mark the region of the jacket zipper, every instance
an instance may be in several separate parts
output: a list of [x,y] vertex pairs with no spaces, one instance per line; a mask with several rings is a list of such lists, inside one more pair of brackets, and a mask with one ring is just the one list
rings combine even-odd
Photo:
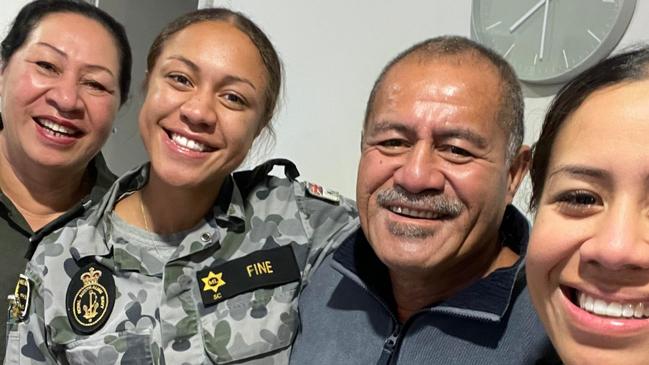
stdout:
[[390,336],[385,340],[379,360],[377,361],[377,365],[389,365],[400,338],[401,331],[403,327],[387,305],[380,297],[370,290],[366,284],[354,273],[341,264],[338,264],[343,271],[339,270],[342,274],[353,281],[372,297],[381,305],[391,318],[394,325],[394,328]]
[[391,335],[385,341],[383,346],[381,355],[376,365],[387,365],[389,364],[398,341],[401,329],[398,324],[395,329]]

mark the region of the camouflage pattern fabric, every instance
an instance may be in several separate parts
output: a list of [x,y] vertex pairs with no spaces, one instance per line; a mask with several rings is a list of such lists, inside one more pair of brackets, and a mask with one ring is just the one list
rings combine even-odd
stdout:
[[[247,181],[244,190],[232,178],[227,180],[212,213],[184,238],[167,262],[161,262],[147,250],[113,234],[109,217],[116,201],[128,193],[140,189],[147,181],[149,167],[145,166],[125,175],[116,182],[103,200],[80,219],[55,232],[40,244],[25,273],[33,284],[27,318],[9,323],[10,330],[5,364],[265,364],[274,365],[286,363],[299,321],[297,299],[310,274],[326,255],[359,226],[354,203],[343,198],[337,204],[308,195],[305,184],[289,178],[279,178],[261,174],[250,174],[254,181]],[[196,272],[236,260],[254,252],[273,249],[282,246],[292,247],[301,280],[277,286],[256,288],[207,307],[201,299],[201,284]],[[115,284],[114,307],[102,328],[88,336],[73,331],[66,310],[66,291],[80,268],[88,262],[97,262],[109,269]],[[231,197],[224,202],[223,192],[230,184]],[[225,280],[225,286],[237,284]]]

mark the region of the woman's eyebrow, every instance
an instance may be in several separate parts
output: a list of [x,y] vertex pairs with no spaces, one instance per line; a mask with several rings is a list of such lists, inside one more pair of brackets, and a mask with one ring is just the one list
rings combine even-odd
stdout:
[[[173,55],[168,58],[173,59],[183,63],[189,67],[193,72],[200,73],[200,67],[195,63],[189,59],[181,55]],[[238,82],[244,83],[249,85],[255,90],[257,89],[253,83],[249,80],[245,78],[233,75],[228,75],[223,78],[224,83],[227,84]]]
[[548,175],[548,179],[558,176],[564,175],[581,180],[596,181],[608,185],[612,184],[612,178],[609,172],[603,169],[585,165],[577,164],[565,164],[559,166],[551,171]]
[[[61,56],[66,59],[68,59],[68,55],[62,50],[49,43],[41,41],[41,42],[34,43],[39,46],[45,47],[53,51]],[[102,65],[94,64],[87,64],[83,67],[92,69],[96,69],[107,72],[108,73],[112,76],[114,77],[114,75],[112,71],[108,68]]]

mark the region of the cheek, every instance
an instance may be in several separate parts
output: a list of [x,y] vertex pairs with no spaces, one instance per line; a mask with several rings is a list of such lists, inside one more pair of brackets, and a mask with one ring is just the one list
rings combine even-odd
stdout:
[[28,118],[35,106],[42,110],[45,103],[41,101],[39,104],[34,104],[34,101],[38,100],[40,96],[44,94],[41,88],[34,85],[28,78],[24,77],[20,78],[12,77],[12,75],[5,75],[3,79],[2,92],[2,106],[3,122],[6,130],[21,128],[32,123]]
[[504,175],[501,171],[496,171],[481,165],[473,164],[459,165],[461,166],[453,165],[447,166],[442,172],[454,194],[468,206],[483,207],[480,209],[499,209],[503,206],[505,201],[506,182],[500,177]]
[[148,131],[151,129],[152,125],[158,122],[162,117],[162,116],[170,114],[172,110],[176,109],[176,104],[171,102],[169,96],[153,85],[150,85],[141,108],[138,119],[139,123],[140,132],[142,136],[146,136]]
[[246,115],[242,115],[237,113],[231,114],[228,110],[227,114],[221,113],[217,122],[217,129],[220,124],[224,134],[229,139],[231,144],[239,149],[245,149],[246,151],[250,149],[258,133],[260,123],[258,119],[258,115],[251,113],[246,113]]
[[7,75],[2,88],[3,92],[2,97],[12,103],[15,107],[23,105],[30,100],[34,98],[34,96],[39,94],[39,90],[43,87],[35,83],[32,77],[28,75]]
[[151,121],[156,119],[152,114],[153,112],[150,106],[150,100],[146,99],[140,110],[138,121],[140,135],[146,149],[150,152],[150,144],[151,136],[150,136],[152,128]]
[[395,157],[388,157],[375,150],[369,150],[362,153],[359,164],[357,180],[357,199],[360,200],[360,196],[368,196],[375,192],[391,180],[394,172],[400,167],[399,158]]
[[89,111],[92,115],[92,119],[97,127],[102,130],[106,131],[107,134],[110,130],[117,114],[119,106],[117,97],[106,97],[99,100],[91,100],[92,105],[88,105]]
[[554,270],[563,267],[563,263],[567,262],[578,250],[581,239],[578,229],[574,223],[561,218],[549,208],[541,207],[533,226],[530,241],[527,258],[527,264],[535,275],[541,273],[547,273],[543,276],[549,275]]

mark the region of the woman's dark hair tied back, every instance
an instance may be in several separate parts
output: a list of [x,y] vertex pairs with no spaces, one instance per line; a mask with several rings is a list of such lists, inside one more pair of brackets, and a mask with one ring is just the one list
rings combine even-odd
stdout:
[[131,80],[132,56],[129,42],[125,30],[122,25],[104,11],[81,0],[36,0],[24,6],[14,20],[8,33],[1,43],[0,48],[0,56],[4,67],[10,60],[17,50],[21,48],[38,24],[45,16],[55,13],[75,13],[96,21],[107,29],[113,38],[119,51],[119,61],[120,65],[119,74],[120,104],[124,104],[128,98]]
[[569,116],[591,95],[597,91],[616,84],[627,82],[640,81],[649,78],[649,46],[645,44],[638,44],[626,49],[622,52],[607,59],[586,70],[562,87],[553,100],[545,117],[539,138],[533,147],[533,156],[530,168],[530,174],[532,185],[532,193],[529,205],[532,212],[537,208],[544,188],[551,152],[557,136]]

